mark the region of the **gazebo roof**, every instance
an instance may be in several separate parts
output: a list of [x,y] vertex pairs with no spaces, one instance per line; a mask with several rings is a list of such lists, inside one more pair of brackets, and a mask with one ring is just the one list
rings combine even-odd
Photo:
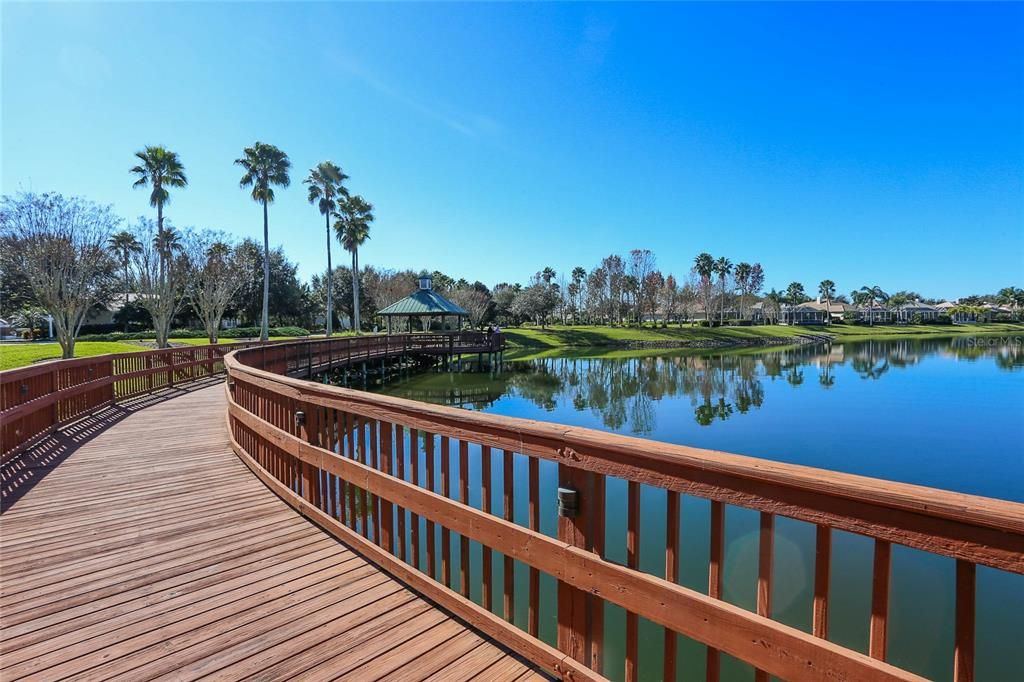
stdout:
[[381,316],[398,315],[408,316],[435,315],[447,315],[468,316],[467,312],[459,306],[451,302],[431,289],[419,289],[410,295],[377,312]]

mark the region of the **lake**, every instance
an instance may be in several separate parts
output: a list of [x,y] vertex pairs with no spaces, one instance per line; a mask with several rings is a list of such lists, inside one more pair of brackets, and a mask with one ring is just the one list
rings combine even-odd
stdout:
[[[710,352],[662,351],[656,354],[571,350],[557,356],[507,361],[489,371],[427,372],[394,378],[376,390],[393,395],[510,416],[550,421],[1008,500],[1024,501],[1024,449],[1020,435],[1024,414],[1024,349],[1019,339],[961,338],[946,340],[899,340]],[[954,561],[897,546],[894,551],[888,660],[934,680],[952,679]],[[1024,668],[1024,577],[978,567],[977,680],[1017,679]],[[866,652],[871,586],[872,540],[834,531],[829,639]],[[776,525],[773,618],[810,631],[815,529],[810,524],[779,518]],[[726,514],[725,600],[754,610],[758,537],[758,513],[729,506]],[[683,497],[681,584],[707,592],[709,504],[703,499]],[[640,569],[660,575],[664,560],[664,491],[642,488]],[[625,481],[608,478],[607,558],[625,562]],[[606,611],[606,676],[621,679],[624,611],[609,605]],[[661,627],[641,621],[641,679],[661,678]],[[680,679],[703,678],[704,646],[680,638]],[[543,576],[541,637],[554,642],[554,580]],[[723,656],[722,679],[752,680],[751,667]],[[554,463],[541,462],[542,499],[551,499],[558,480]],[[470,463],[471,505],[480,506],[480,470]],[[544,509],[540,530],[554,535],[555,510]],[[517,594],[526,594],[526,569],[516,566]],[[516,624],[526,623],[525,598],[516,603]],[[526,523],[525,500],[516,499],[516,521]],[[470,555],[479,576],[480,547],[473,542]],[[525,458],[517,455],[514,476],[525,476]],[[494,453],[495,489],[500,490],[501,464]],[[495,561],[495,584],[501,585],[501,561]]]

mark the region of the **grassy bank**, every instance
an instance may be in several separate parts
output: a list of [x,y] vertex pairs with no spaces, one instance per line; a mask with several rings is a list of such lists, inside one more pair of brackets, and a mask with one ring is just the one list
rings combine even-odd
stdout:
[[[8,370],[47,360],[60,359],[62,352],[58,343],[5,343],[0,346],[0,370]],[[89,357],[107,354],[130,352],[144,350],[141,346],[125,342],[78,342],[75,347],[75,357]]]
[[740,344],[751,341],[778,339],[782,344],[787,339],[797,340],[801,337],[831,336],[838,340],[860,340],[890,338],[946,337],[983,334],[1024,334],[1024,324],[995,323],[982,325],[944,326],[909,325],[903,326],[865,326],[835,325],[830,327],[814,326],[785,326],[777,325],[715,328],[686,326],[665,328],[643,327],[567,326],[553,326],[545,328],[504,328],[509,347],[515,349],[548,349],[573,346],[581,347],[623,346],[633,343],[662,343],[711,341]]
[[[59,343],[0,343],[0,371],[13,369],[40,362],[61,358],[62,352]],[[114,341],[80,341],[75,344],[75,357],[78,358],[109,354],[152,350],[142,342]],[[171,344],[197,346],[208,345],[207,339],[187,338],[183,339],[171,339]],[[222,338],[218,343],[232,343],[238,340]],[[272,341],[292,337],[271,337]]]

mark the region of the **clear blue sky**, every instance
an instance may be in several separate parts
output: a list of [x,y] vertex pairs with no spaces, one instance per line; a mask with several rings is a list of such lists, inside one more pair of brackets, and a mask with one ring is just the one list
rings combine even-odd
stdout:
[[547,264],[562,272],[638,246],[655,250],[661,270],[683,275],[699,251],[765,264],[768,287],[801,280],[810,291],[826,276],[844,293],[867,283],[944,298],[1024,283],[1024,7],[1014,3],[656,4],[350,4],[4,3],[2,9],[2,188],[80,194],[115,207],[126,218],[151,213],[145,192],[131,190],[132,153],[147,144],[165,144],[181,154],[191,187],[175,193],[167,213],[176,225],[211,227],[254,238],[261,233],[261,212],[238,186],[240,150],[257,139],[281,146],[294,162],[293,184],[271,209],[271,240],[283,245],[305,278],[325,267],[323,221],[306,200],[301,180],[315,162],[332,158],[351,176],[350,188],[375,204],[377,221],[360,261],[390,267],[428,268],[487,282],[522,281]]

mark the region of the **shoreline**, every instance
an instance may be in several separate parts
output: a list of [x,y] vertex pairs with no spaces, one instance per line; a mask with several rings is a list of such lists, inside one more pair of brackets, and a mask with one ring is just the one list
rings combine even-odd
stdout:
[[903,326],[844,326],[833,331],[821,327],[777,326],[713,327],[630,327],[554,326],[545,328],[525,327],[504,329],[508,351],[547,351],[565,348],[600,348],[626,350],[688,349],[717,349],[788,346],[824,343],[854,343],[866,341],[942,339],[979,336],[1004,336],[1024,345],[1024,323],[990,323],[981,325],[945,326],[911,325]]

